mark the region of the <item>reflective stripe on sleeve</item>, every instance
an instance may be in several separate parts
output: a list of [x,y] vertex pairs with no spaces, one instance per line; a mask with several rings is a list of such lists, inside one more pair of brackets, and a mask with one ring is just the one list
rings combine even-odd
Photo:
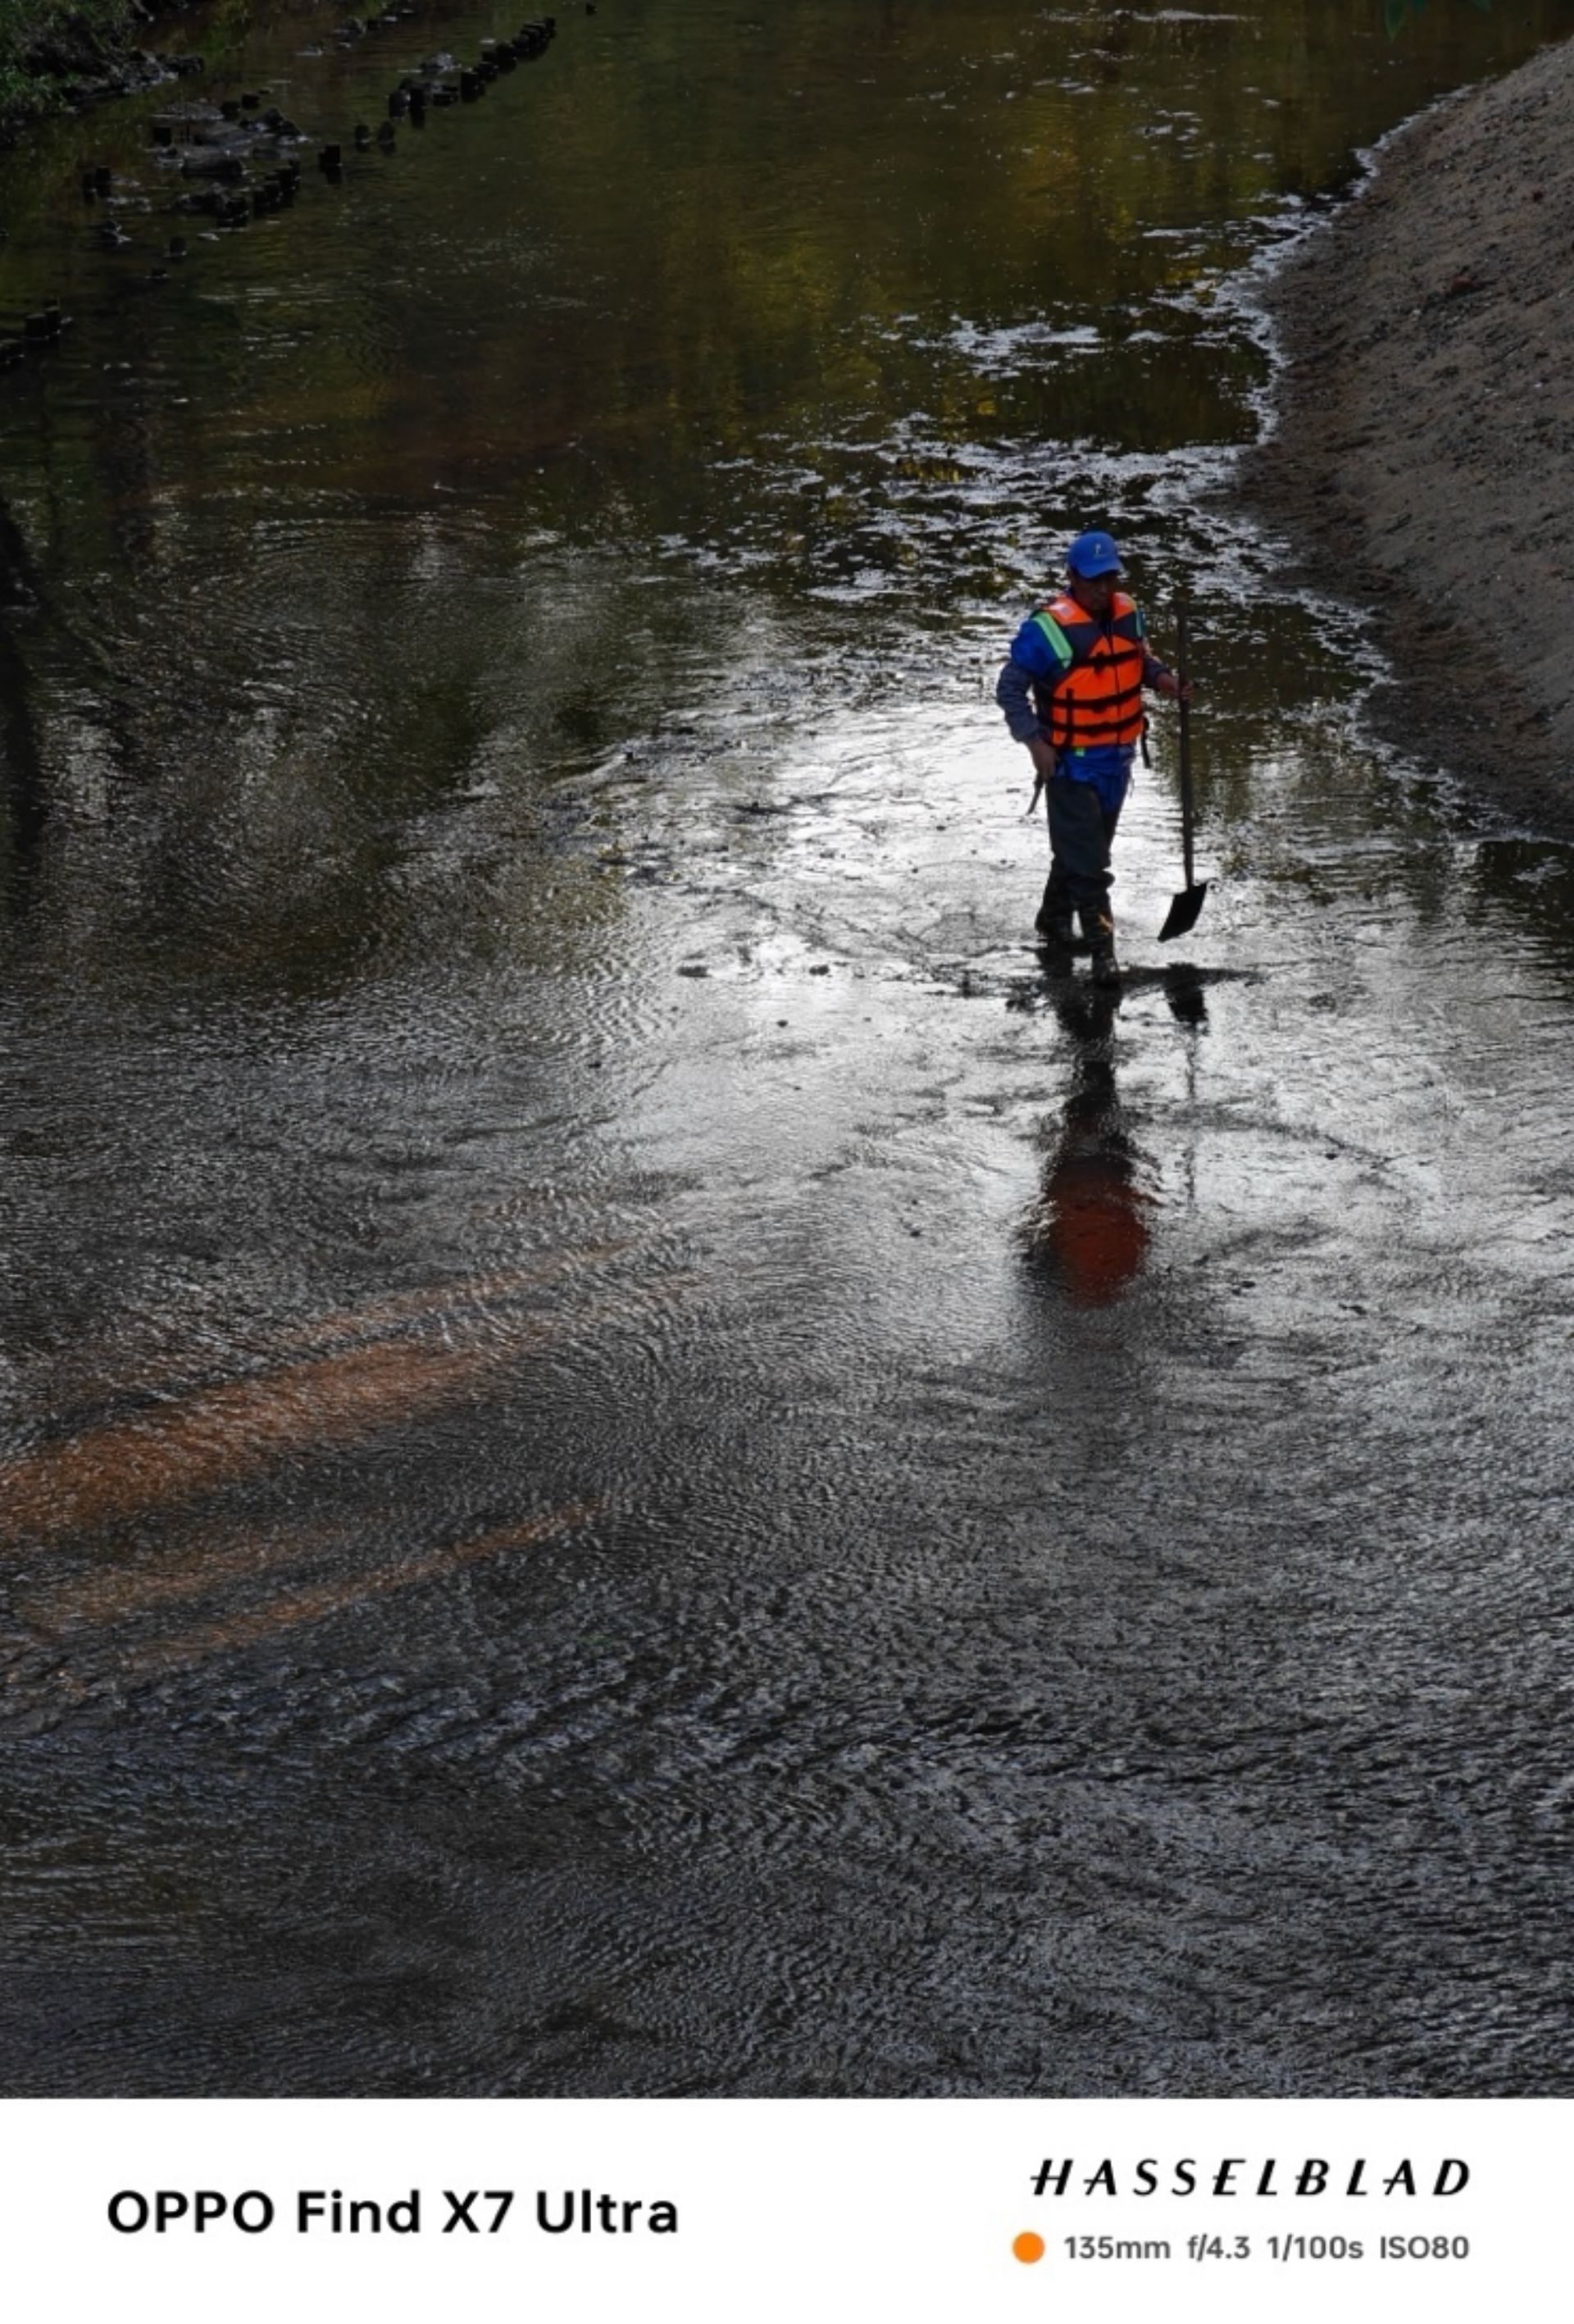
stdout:
[[1039,630],[1063,672],[1070,667],[1074,658],[1073,649],[1063,628],[1046,610],[1040,609],[1032,617],[1032,625]]

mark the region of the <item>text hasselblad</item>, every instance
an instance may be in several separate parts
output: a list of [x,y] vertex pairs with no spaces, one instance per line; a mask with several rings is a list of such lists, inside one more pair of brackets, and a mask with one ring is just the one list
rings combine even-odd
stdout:
[[281,2226],[301,2235],[497,2235],[511,2226],[552,2235],[677,2234],[679,2223],[677,2205],[669,2200],[623,2196],[585,2188],[534,2190],[533,2209],[511,2190],[440,2190],[432,2198],[418,2188],[391,2198],[353,2195],[337,2189],[301,2190],[281,2200],[253,2187],[235,2192],[209,2189],[120,2190],[108,2200],[107,2224],[121,2235],[200,2234],[228,2231],[257,2236]]
[[1204,2163],[1190,2156],[1162,2164],[1153,2157],[1124,2165],[1106,2156],[1098,2160],[1045,2159],[1033,2171],[1031,2183],[1036,2195],[1195,2195],[1316,2198],[1321,2196],[1448,2197],[1461,2193],[1470,2181],[1469,2164],[1457,2157],[1420,2164],[1408,2157],[1371,2164],[1365,2156],[1337,2163],[1315,2156],[1283,2163],[1277,2158],[1224,2157]]

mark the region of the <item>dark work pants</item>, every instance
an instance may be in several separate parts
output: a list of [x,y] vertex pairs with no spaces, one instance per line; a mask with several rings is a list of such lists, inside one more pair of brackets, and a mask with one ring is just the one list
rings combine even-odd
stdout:
[[1121,810],[1106,810],[1092,783],[1057,776],[1046,785],[1052,866],[1038,916],[1040,932],[1046,932],[1049,922],[1066,919],[1073,910],[1078,914],[1084,936],[1096,940],[1100,922],[1106,933],[1110,924],[1109,899],[1112,879],[1110,852]]

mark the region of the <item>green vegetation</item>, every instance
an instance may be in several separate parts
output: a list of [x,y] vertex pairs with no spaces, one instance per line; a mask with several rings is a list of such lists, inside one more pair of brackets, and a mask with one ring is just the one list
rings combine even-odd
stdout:
[[117,49],[131,40],[145,16],[132,0],[0,0],[0,125],[8,127],[23,118],[58,108],[67,88],[112,71]]

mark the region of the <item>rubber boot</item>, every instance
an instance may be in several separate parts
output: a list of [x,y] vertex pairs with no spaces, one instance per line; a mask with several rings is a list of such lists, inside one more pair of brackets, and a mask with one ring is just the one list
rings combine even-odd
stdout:
[[1091,947],[1091,971],[1093,982],[1102,985],[1113,985],[1119,982],[1119,965],[1116,951],[1113,922],[1107,911],[1084,912],[1080,914],[1084,932]]
[[1035,923],[1036,934],[1043,944],[1070,951],[1075,942],[1072,911],[1064,900],[1053,876],[1045,886],[1042,901]]

